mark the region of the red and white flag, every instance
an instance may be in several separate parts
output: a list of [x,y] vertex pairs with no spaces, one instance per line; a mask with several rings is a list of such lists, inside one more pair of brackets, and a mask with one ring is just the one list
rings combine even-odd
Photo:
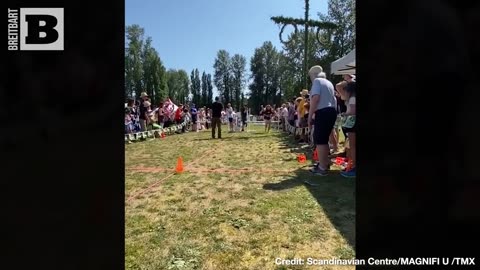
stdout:
[[172,102],[170,98],[169,98],[165,101],[164,105],[165,109],[169,111],[167,112],[174,113],[178,108],[178,106]]

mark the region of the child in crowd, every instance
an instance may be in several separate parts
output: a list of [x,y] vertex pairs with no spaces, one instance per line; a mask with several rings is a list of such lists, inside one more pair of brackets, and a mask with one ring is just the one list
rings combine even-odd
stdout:
[[173,123],[173,119],[174,113],[172,113],[169,109],[165,108],[164,111],[164,122],[163,127],[166,128],[170,127]]
[[342,176],[350,178],[354,178],[356,175],[356,169],[355,165],[356,155],[356,144],[355,127],[356,105],[356,84],[354,80],[350,82],[342,82],[337,84],[339,93],[341,97],[345,102],[347,109],[344,114],[343,129],[347,136],[347,141],[344,147],[348,148],[347,155],[349,163],[345,169],[341,174]]
[[211,109],[207,108],[206,110],[206,114],[205,115],[206,121],[205,126],[206,124],[206,128],[208,131],[211,121]]
[[157,124],[161,127],[159,128],[163,128],[165,120],[165,111],[163,102],[160,102],[157,111],[156,110]]
[[204,128],[205,118],[205,112],[204,108],[201,108],[199,113],[198,116],[198,124],[199,130],[203,130],[205,127]]
[[229,132],[234,132],[234,111],[230,103],[228,103],[227,106],[226,110],[226,114],[228,119],[229,127]]
[[[188,125],[192,124],[189,121],[190,117],[189,112],[189,106],[187,105],[185,105],[181,114],[181,119],[180,124],[181,124],[186,121],[188,122]],[[189,126],[183,126],[182,127],[182,133],[190,132],[189,131]]]
[[129,134],[133,133],[133,123],[132,119],[131,110],[129,108],[125,108],[125,134]]
[[144,106],[146,110],[147,114],[147,121],[146,119],[147,130],[151,130],[153,125],[154,122],[155,124],[155,118],[154,113],[151,107],[151,103],[149,98],[148,100],[144,102]]

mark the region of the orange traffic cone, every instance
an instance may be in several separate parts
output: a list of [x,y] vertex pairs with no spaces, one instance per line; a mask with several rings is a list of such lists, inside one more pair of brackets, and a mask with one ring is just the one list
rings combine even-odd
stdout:
[[182,173],[184,169],[183,166],[183,161],[182,157],[178,157],[177,162],[176,169],[176,173]]
[[301,154],[297,156],[297,159],[299,163],[304,163],[306,160],[306,156],[303,154]]
[[314,161],[318,161],[319,160],[318,157],[318,153],[316,147],[313,153],[313,159]]

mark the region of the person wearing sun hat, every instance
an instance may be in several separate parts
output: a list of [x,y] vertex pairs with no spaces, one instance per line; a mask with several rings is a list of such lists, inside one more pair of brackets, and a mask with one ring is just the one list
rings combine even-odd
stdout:
[[140,125],[141,131],[146,131],[147,129],[147,124],[148,116],[147,107],[143,105],[148,99],[149,97],[147,93],[146,92],[142,92],[140,95],[141,100],[139,108],[139,115]]
[[303,89],[300,93],[302,99],[299,104],[299,118],[303,118],[306,112],[304,108],[306,102],[307,102],[309,91],[305,89]]
[[[308,96],[309,91],[305,89],[304,89],[299,93],[300,95],[301,96],[296,99],[297,109],[297,120],[296,127],[301,128],[307,127],[306,126],[306,122],[304,118],[306,112],[305,110],[305,106],[306,100]],[[304,134],[302,132],[299,142],[305,142]]]

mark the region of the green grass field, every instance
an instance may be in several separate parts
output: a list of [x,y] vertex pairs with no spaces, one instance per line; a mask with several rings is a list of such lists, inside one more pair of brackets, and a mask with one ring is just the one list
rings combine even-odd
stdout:
[[[222,140],[212,140],[210,131],[184,134],[126,145],[126,259],[126,269],[282,269],[353,269],[354,266],[291,267],[274,265],[275,258],[315,258],[320,259],[341,258],[353,258],[355,254],[355,182],[351,179],[344,179],[335,170],[328,177],[313,176],[308,172],[311,155],[306,148],[301,148],[286,135],[276,132],[264,133],[261,125],[248,132],[226,133],[227,126],[223,126]],[[185,170],[182,174],[173,174],[178,155],[183,158]],[[296,161],[297,153],[308,153],[309,161],[302,164]],[[304,180],[315,180],[319,186],[304,185]]]

